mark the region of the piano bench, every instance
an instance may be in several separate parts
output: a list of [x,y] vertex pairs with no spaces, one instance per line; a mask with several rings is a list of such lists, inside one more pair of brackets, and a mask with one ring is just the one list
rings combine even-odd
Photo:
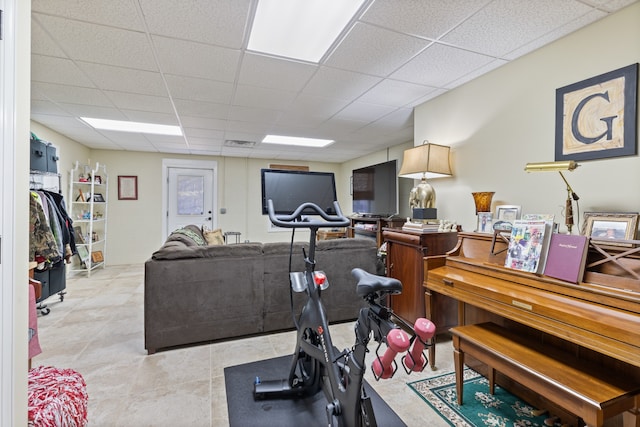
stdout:
[[518,335],[502,327],[492,323],[484,323],[450,328],[453,340],[457,398],[459,406],[463,404],[463,379],[464,355],[468,354],[488,366],[489,391],[493,395],[495,384],[495,374],[496,370],[579,417],[590,427],[601,427],[607,418],[628,411],[624,419],[625,425],[638,425],[637,415],[640,402],[640,384],[626,377],[604,369],[598,364],[579,359],[573,354],[549,346],[545,347],[538,341],[529,337]]

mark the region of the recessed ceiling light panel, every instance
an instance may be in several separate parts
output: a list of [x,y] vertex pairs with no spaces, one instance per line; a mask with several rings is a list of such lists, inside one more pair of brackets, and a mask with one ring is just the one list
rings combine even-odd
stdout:
[[365,0],[259,0],[248,44],[248,50],[317,63],[321,59],[362,5]]
[[276,135],[267,135],[262,142],[264,143],[273,144],[290,145],[306,147],[319,148],[327,146],[333,143],[335,140],[317,139],[300,137],[296,137]]
[[138,133],[159,134],[163,135],[182,136],[182,129],[178,126],[166,125],[136,122],[103,119],[82,117],[80,119],[96,129],[119,131],[125,132]]

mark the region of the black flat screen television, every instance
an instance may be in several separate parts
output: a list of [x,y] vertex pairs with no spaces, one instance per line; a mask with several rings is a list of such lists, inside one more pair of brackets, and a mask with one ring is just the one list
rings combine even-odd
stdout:
[[[261,169],[262,195],[262,214],[268,214],[267,200],[273,200],[275,214],[291,215],[302,203],[311,202],[316,204],[329,214],[336,214],[333,203],[337,198],[334,173],[328,172],[315,172],[272,169]],[[315,213],[311,211],[304,211],[303,214],[309,215]]]
[[387,217],[398,213],[397,180],[397,160],[392,160],[386,162],[353,170],[352,174],[353,186],[353,198],[352,211],[360,215],[382,217]]

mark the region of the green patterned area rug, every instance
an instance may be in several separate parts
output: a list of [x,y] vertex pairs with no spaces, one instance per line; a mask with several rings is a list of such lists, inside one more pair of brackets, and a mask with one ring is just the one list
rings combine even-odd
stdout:
[[482,427],[486,426],[499,427],[544,427],[548,415],[532,416],[531,411],[535,409],[499,386],[495,386],[495,394],[491,396],[487,379],[467,367],[464,373],[464,399],[462,407],[458,405],[455,384],[455,373],[450,373],[427,379],[408,383],[409,387],[425,400],[437,413],[451,425],[455,427]]

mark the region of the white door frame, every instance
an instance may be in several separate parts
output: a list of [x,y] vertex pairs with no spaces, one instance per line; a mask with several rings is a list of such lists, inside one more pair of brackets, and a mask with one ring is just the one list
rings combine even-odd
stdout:
[[[27,227],[28,220],[22,217],[28,213],[27,195],[28,185],[28,171],[23,167],[28,150],[26,143],[28,136],[28,106],[29,92],[26,83],[30,76],[29,62],[25,62],[30,56],[29,20],[26,27],[20,25],[30,10],[30,3],[17,0],[0,0],[0,7],[2,11],[2,37],[0,49],[0,165],[2,172],[0,179],[0,239],[0,425],[6,426],[26,423],[27,408],[27,332],[28,325],[27,244],[22,241],[28,237]],[[18,145],[24,139],[24,145]]]
[[218,161],[179,159],[163,159],[162,162],[162,222],[162,236],[164,241],[168,236],[167,228],[168,222],[169,200],[168,196],[169,192],[168,184],[169,172],[169,168],[178,168],[213,169],[212,202],[212,211],[214,228],[217,226],[217,185]]

